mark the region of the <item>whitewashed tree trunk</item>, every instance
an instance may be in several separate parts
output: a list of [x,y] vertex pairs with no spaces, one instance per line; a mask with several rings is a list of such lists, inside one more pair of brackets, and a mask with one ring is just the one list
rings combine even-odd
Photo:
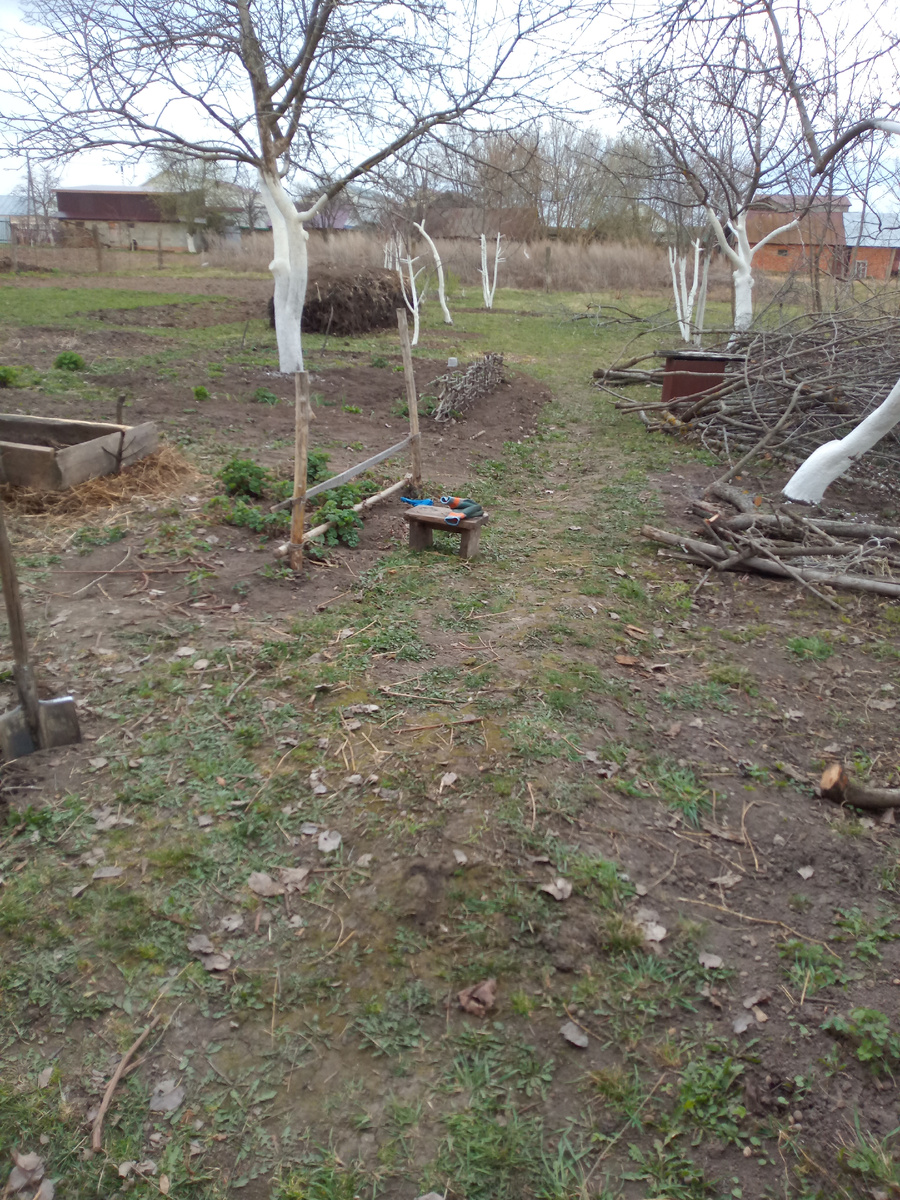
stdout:
[[707,214],[721,250],[733,267],[734,309],[734,329],[736,334],[751,328],[753,317],[753,302],[752,293],[753,285],[752,260],[757,251],[782,233],[797,226],[800,222],[795,219],[773,230],[751,248],[747,231],[747,209],[742,211],[728,224],[735,237],[736,246],[731,246],[721,222],[712,209],[708,207]]
[[[694,317],[694,307],[697,296],[700,279],[700,264],[701,244],[697,239],[693,244],[694,254],[692,286],[688,294],[686,275],[686,258],[678,256],[674,247],[669,247],[668,255],[672,279],[677,321],[683,341],[689,344],[692,340],[692,328],[695,324]],[[709,272],[704,269],[704,280]]]
[[479,271],[482,277],[484,305],[486,309],[492,309],[497,283],[499,263],[505,260],[500,256],[500,251],[502,235],[498,232],[495,248],[492,283],[489,278],[487,254],[487,244],[485,235],[481,234],[481,259],[482,265]]
[[[421,271],[417,272],[414,269],[414,264],[417,260],[408,255],[406,259],[399,260],[398,271],[404,301],[413,318],[413,330],[410,342],[413,346],[417,345],[420,327],[420,303],[421,299],[418,294],[416,280]],[[408,287],[406,277],[404,273],[404,263],[408,272]]]
[[445,282],[442,262],[435,244],[424,228],[424,223],[414,223],[414,227],[418,229],[430,248],[434,259],[437,276],[438,297],[445,324],[452,325],[453,321],[446,301]]
[[260,170],[260,192],[272,224],[274,251],[269,267],[275,280],[274,295],[275,323],[280,372],[291,373],[303,370],[301,321],[308,276],[308,234],[303,225],[301,217],[277,174]]
[[710,256],[708,252],[704,262],[701,283],[698,296],[695,322],[696,332],[694,341],[698,346],[702,345],[702,337],[704,329],[706,304],[708,292],[708,280],[710,264]]
[[848,470],[854,461],[873,447],[900,421],[900,380],[898,380],[882,404],[842,439],[831,441],[816,449],[802,464],[784,487],[783,492],[789,499],[811,503],[820,503],[828,486]]

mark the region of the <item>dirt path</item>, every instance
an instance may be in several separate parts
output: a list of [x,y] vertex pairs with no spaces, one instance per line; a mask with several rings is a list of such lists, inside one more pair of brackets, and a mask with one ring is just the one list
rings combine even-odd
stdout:
[[[269,558],[247,534],[204,520],[205,482],[171,504],[132,505],[127,536],[91,550],[49,562],[44,544],[26,569],[44,673],[76,689],[88,742],[8,767],[9,825],[0,845],[5,1061],[4,1119],[22,1150],[37,1149],[39,1134],[60,1192],[120,1195],[120,1162],[154,1163],[130,1172],[135,1194],[155,1194],[163,1174],[172,1194],[411,1198],[432,1190],[457,1198],[872,1196],[896,1181],[889,1136],[900,1122],[891,1070],[899,1057],[894,827],[834,809],[812,795],[821,762],[837,753],[877,781],[895,773],[896,607],[848,599],[839,617],[779,583],[681,574],[634,533],[665,510],[674,520],[713,472],[692,454],[611,411],[586,384],[605,347],[580,328],[535,318],[494,326],[490,339],[553,385],[535,431],[507,429],[489,457],[468,450],[477,421],[460,424],[440,464],[492,510],[480,559],[466,565],[447,543],[420,557],[406,551],[398,509],[385,510],[355,550],[340,549],[301,583],[257,574]],[[109,1110],[102,1156],[84,1156],[81,1135],[116,1060],[155,1012],[165,1016]],[[77,599],[69,571],[114,567],[127,552],[161,572],[135,595],[128,580],[108,576]],[[496,997],[485,1017],[460,1011],[459,991],[495,979]],[[487,348],[482,318],[461,317],[475,348]],[[272,437],[255,423],[247,448],[257,453]]]

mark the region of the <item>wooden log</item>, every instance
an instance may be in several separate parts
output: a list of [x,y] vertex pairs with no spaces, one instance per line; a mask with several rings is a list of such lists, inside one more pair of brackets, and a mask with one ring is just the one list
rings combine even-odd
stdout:
[[295,440],[294,473],[291,518],[291,529],[289,558],[292,569],[299,570],[302,566],[303,554],[302,550],[306,495],[310,410],[309,393],[309,374],[305,371],[295,372]]
[[839,804],[848,804],[857,808],[879,811],[900,807],[900,789],[875,788],[850,778],[842,764],[834,761],[825,769],[820,780],[820,788],[823,798]]
[[[836,574],[813,568],[804,568],[798,572],[806,581],[824,584],[838,589],[864,592],[900,598],[900,584],[863,576]],[[641,531],[643,536],[668,546],[687,549],[692,556],[701,560],[702,564],[716,566],[727,557],[718,547],[702,540],[672,533],[649,526],[644,526]],[[780,563],[759,557],[752,557],[730,567],[726,565],[722,569],[745,571],[749,570],[782,578],[792,578],[793,572]]]
[[[814,522],[815,530],[806,524],[804,518],[798,514],[796,528],[799,537],[804,531],[813,532],[819,530],[830,535],[866,539],[872,537],[900,542],[900,527],[872,524],[860,524],[849,521],[831,520],[816,518]],[[792,526],[777,515],[748,511],[729,517],[722,514],[721,521],[730,529],[736,531],[745,530],[756,524],[759,528],[784,530],[786,537]]]
[[409,439],[410,449],[412,484],[417,493],[422,481],[421,439],[419,425],[418,402],[414,374],[411,345],[409,335],[406,309],[397,309],[397,317],[404,371],[407,398],[410,433]]

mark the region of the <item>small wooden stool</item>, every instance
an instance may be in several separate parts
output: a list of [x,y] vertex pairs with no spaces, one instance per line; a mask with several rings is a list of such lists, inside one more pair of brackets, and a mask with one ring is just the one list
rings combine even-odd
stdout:
[[416,506],[403,512],[403,516],[409,525],[409,547],[413,550],[423,550],[433,546],[433,534],[435,529],[460,536],[459,556],[464,559],[472,559],[478,552],[479,548],[481,527],[488,519],[488,514],[473,518],[466,518],[457,525],[447,525],[443,519],[454,510],[440,506]]

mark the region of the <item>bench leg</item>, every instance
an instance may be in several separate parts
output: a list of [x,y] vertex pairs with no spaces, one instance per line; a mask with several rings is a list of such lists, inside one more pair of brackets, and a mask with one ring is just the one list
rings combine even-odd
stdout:
[[409,524],[409,548],[412,550],[424,550],[433,546],[433,527],[419,522],[411,521]]
[[461,531],[461,537],[459,554],[461,558],[466,559],[472,558],[478,553],[480,540],[481,529],[480,526],[475,528]]

